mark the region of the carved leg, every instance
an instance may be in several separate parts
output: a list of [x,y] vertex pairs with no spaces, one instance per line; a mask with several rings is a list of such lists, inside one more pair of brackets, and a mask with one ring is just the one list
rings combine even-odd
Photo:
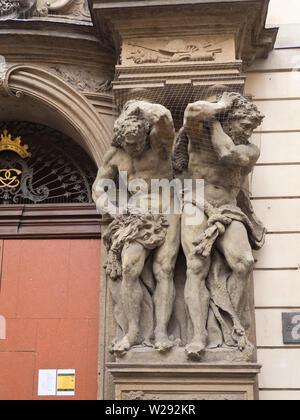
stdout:
[[161,352],[169,350],[173,345],[174,343],[169,340],[167,329],[172,314],[175,297],[174,276],[174,271],[180,244],[180,216],[176,215],[168,215],[169,227],[164,244],[155,252],[153,263],[153,272],[157,282],[157,284],[154,295],[155,313],[156,317],[155,340],[155,347]]
[[121,298],[124,316],[126,316],[128,324],[128,330],[125,336],[114,345],[113,351],[121,356],[133,346],[141,343],[141,338],[139,332],[139,324],[141,305],[143,294],[139,279],[144,267],[147,252],[143,246],[138,243],[133,243],[126,247],[125,247],[122,253],[122,271]]
[[203,214],[202,222],[198,225],[189,225],[189,214],[192,214],[192,210],[190,203],[184,210],[182,221],[182,243],[187,262],[187,278],[184,292],[185,300],[192,323],[193,327],[193,336],[192,340],[186,347],[188,358],[197,360],[201,359],[206,346],[208,333],[206,328],[210,298],[205,282],[210,268],[210,257],[204,258],[198,255],[194,255],[195,244],[207,226],[207,218]]
[[[228,289],[232,304],[240,320],[246,316],[245,312],[248,300],[248,290],[249,278],[254,266],[254,260],[251,247],[248,238],[247,230],[241,222],[233,221],[224,234],[218,241],[218,247],[224,255],[228,264],[232,271],[232,273],[228,281]],[[237,333],[238,334],[239,325],[236,325]],[[243,325],[247,329],[250,325]]]
[[193,339],[186,347],[186,351],[189,358],[199,360],[202,356],[207,343],[207,335],[208,335],[206,327],[208,315],[210,296],[205,283],[206,277],[208,274],[210,266],[210,258],[204,259],[197,256],[190,256],[187,262],[187,279],[184,293],[186,302],[193,326]]

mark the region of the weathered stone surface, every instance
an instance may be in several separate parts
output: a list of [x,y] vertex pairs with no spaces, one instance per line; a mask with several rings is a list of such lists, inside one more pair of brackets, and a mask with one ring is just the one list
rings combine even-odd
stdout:
[[84,19],[90,18],[87,0],[0,0],[0,19],[9,19],[35,17],[45,17],[49,14],[71,15],[83,18]]
[[36,10],[37,4],[37,0],[1,0],[0,3],[0,18],[3,19],[11,19],[24,16],[32,15]]
[[[115,218],[106,231],[104,239],[108,254],[106,269],[110,289],[114,305],[115,317],[118,327],[116,336],[110,351],[122,357],[132,346],[144,343],[150,345],[154,336],[153,344],[161,352],[167,351],[173,344],[169,338],[167,329],[172,312],[175,295],[173,278],[175,265],[180,243],[180,230],[179,215],[167,213],[160,193],[151,196],[151,183],[153,179],[165,179],[170,181],[173,177],[172,152],[175,134],[171,113],[162,105],[141,101],[131,101],[126,104],[122,113],[115,123],[114,134],[111,147],[105,155],[104,164],[99,170],[93,189],[93,196],[99,211],[110,212],[107,208],[103,208],[106,179],[115,182],[122,177],[122,173],[126,173],[128,183],[141,179],[145,182],[145,189],[140,190],[139,198],[144,204],[144,214],[140,210],[130,206],[122,208],[119,201],[117,214],[111,214]],[[151,214],[150,207],[154,205],[159,209],[158,214]],[[134,195],[126,186],[125,194]]]
[[[236,347],[241,351],[251,346],[245,333],[250,326],[249,289],[249,277],[255,264],[251,248],[258,249],[263,245],[265,230],[255,215],[249,200],[243,190],[246,178],[259,158],[259,149],[248,141],[253,131],[261,122],[263,118],[256,107],[239,94],[225,92],[219,101],[215,103],[200,101],[188,105],[185,112],[183,128],[178,137],[174,155],[175,170],[195,180],[204,179],[204,203],[197,202],[194,192],[189,203],[183,208],[181,239],[187,262],[187,276],[184,295],[193,329],[192,337],[186,347],[188,357],[200,360],[206,347],[216,348],[224,345]],[[199,222],[196,226],[190,223],[191,215],[200,210]]]
[[[259,149],[248,141],[253,131],[261,122],[263,117],[256,107],[238,93],[223,93],[218,89],[218,102],[200,101],[189,104],[185,111],[183,127],[179,133],[173,153],[173,169],[170,165],[174,136],[174,129],[170,112],[163,106],[143,101],[129,101],[115,124],[114,135],[111,148],[107,153],[94,185],[94,199],[99,211],[108,212],[114,217],[104,236],[108,257],[106,264],[106,272],[113,301],[117,326],[117,335],[111,346],[111,351],[119,358],[130,357],[131,361],[142,356],[150,360],[165,359],[182,361],[183,356],[193,361],[252,361],[254,349],[246,334],[250,327],[249,280],[254,264],[252,249],[258,249],[263,245],[265,229],[255,215],[248,198],[243,190],[246,178],[259,157]],[[152,180],[157,178],[170,180],[175,176],[182,176],[186,179],[204,181],[204,202],[198,201],[198,190],[185,190],[181,226],[181,241],[186,261],[186,273],[181,276],[174,277],[174,269],[179,247],[180,219],[178,215],[166,214],[160,203],[160,214],[152,215],[149,203],[153,204]],[[149,205],[141,209],[118,207],[104,208],[105,185],[107,178],[115,182],[125,172],[129,183],[141,178],[147,186],[139,192],[139,199]],[[135,346],[141,346],[139,351],[125,354]],[[161,193],[155,197],[159,204],[162,199]],[[165,355],[174,345],[186,347],[177,347]],[[133,194],[130,188],[124,192]],[[119,210],[117,214],[112,213],[113,209]],[[119,181],[119,187],[125,183]],[[151,347],[159,350],[151,351]]]
[[[257,57],[265,57],[273,48],[278,29],[274,28],[265,29],[264,24],[269,2],[268,0],[254,0],[248,3],[242,0],[208,1],[196,0],[190,1],[182,0],[120,1],[116,3],[114,0],[91,0],[92,17],[97,24],[99,32],[106,36],[107,28],[115,35],[110,38],[115,41],[116,50],[121,50],[120,41],[131,38],[148,38],[168,36],[183,36],[198,35],[235,34],[236,44],[236,58],[241,58],[245,64],[250,64]],[[230,7],[224,7],[224,3],[230,2]]]
[[255,379],[260,370],[260,365],[248,363],[224,364],[209,363],[195,364],[149,364],[145,365],[141,364],[137,364],[133,365],[129,364],[109,363],[107,366],[114,379],[116,391],[115,398],[118,400],[183,400],[252,400],[257,398],[255,391]]

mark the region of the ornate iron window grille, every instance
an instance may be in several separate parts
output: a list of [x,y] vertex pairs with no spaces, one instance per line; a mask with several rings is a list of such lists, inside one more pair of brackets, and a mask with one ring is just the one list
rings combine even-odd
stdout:
[[[44,126],[25,122],[0,122],[0,132],[6,140],[11,134],[11,144],[19,140],[20,150],[16,152],[13,147],[3,146],[4,142],[0,143],[0,204],[29,204],[50,203],[54,204],[65,203],[92,203],[91,187],[96,175],[97,169],[94,163],[83,149],[78,146],[75,142],[63,134]],[[27,156],[21,154],[22,148],[28,151]]]

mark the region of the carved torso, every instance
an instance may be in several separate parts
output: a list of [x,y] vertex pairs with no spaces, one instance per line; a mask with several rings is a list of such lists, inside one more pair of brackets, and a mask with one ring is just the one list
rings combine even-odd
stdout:
[[[154,191],[151,191],[151,182],[154,180],[161,180],[163,179],[172,180],[173,176],[171,156],[166,160],[166,156],[158,154],[150,148],[144,151],[141,157],[132,157],[122,149],[116,149],[116,153],[112,159],[111,164],[117,168],[118,172],[126,172],[128,184],[132,181],[138,181],[138,191],[135,190],[129,192],[129,196],[134,195],[138,192],[139,200],[139,205],[145,205],[149,210],[153,205],[158,206],[160,213],[164,213],[164,209],[162,207],[162,194],[160,191],[157,195]],[[148,188],[143,189],[143,185],[140,184],[139,180],[143,180],[147,185]],[[171,189],[171,197],[173,195]],[[132,184],[134,189],[135,189],[134,184]]]
[[128,180],[129,182],[135,179],[142,179],[147,182],[150,189],[151,185],[151,180],[156,179],[166,179],[171,180],[173,177],[171,156],[166,161],[166,157],[158,154],[150,148],[149,148],[144,151],[141,157],[133,157],[128,154],[122,149],[118,149],[118,150],[113,159],[112,163],[117,167],[119,171],[126,171],[128,174]]
[[225,204],[236,204],[236,198],[246,179],[247,171],[243,168],[239,166],[227,165],[220,163],[217,155],[211,143],[209,130],[207,128],[201,139],[189,136],[189,164],[188,168],[190,177],[194,179],[203,179],[205,182],[205,197],[207,201],[214,205],[219,206]]

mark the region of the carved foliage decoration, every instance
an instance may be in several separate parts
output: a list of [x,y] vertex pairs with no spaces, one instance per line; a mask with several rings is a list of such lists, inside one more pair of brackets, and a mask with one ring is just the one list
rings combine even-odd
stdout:
[[0,0],[0,16],[1,18],[12,17],[12,18],[17,17],[20,10],[20,1],[18,0]]
[[96,72],[91,70],[80,69],[75,66],[55,65],[57,66],[50,66],[49,69],[74,87],[81,92],[85,92],[102,93],[111,91],[112,87],[110,80],[106,80]]
[[37,6],[37,0],[0,0],[0,19],[12,19],[20,17],[22,18],[26,17],[31,16],[36,12]]
[[44,15],[45,14],[72,15],[77,17],[90,18],[90,14],[88,6],[87,0],[38,0],[38,8],[39,12],[43,11]]
[[40,16],[44,17],[49,14],[70,15],[86,18],[90,18],[90,15],[87,0],[0,0],[0,19],[7,19],[24,18],[34,16]]

